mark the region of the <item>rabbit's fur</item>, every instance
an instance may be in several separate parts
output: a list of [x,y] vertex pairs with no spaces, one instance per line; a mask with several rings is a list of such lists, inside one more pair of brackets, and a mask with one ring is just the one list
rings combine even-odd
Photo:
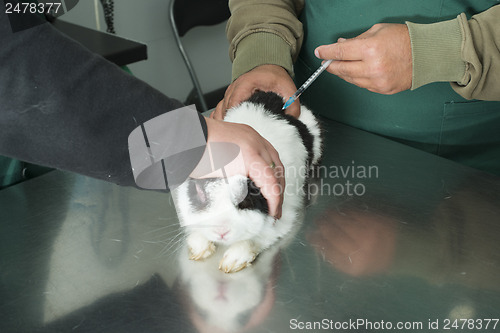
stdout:
[[298,120],[283,113],[283,98],[273,93],[256,92],[250,99],[227,111],[225,121],[249,125],[272,144],[278,152],[285,169],[285,179],[286,183],[281,217],[278,221],[268,215],[267,202],[253,182],[243,176],[233,176],[226,179],[189,179],[175,190],[174,197],[181,224],[188,234],[187,241],[192,259],[199,260],[209,257],[216,249],[216,245],[227,247],[219,268],[225,272],[234,272],[242,269],[254,261],[256,256],[290,231],[299,212],[304,207],[305,185],[312,168],[320,161],[322,140],[319,123],[310,110],[301,105],[301,114]]

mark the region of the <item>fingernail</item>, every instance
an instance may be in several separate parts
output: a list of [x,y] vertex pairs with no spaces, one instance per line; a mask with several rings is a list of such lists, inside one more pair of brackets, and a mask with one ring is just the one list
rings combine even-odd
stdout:
[[343,42],[347,40],[344,38],[338,38],[337,42]]
[[319,52],[317,48],[316,48],[314,52],[315,56],[318,58],[320,58]]

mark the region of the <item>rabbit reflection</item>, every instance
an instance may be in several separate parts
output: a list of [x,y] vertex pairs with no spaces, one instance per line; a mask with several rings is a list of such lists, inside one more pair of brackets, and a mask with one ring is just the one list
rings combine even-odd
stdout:
[[296,226],[287,236],[261,254],[251,266],[233,274],[226,274],[220,271],[217,264],[223,255],[223,251],[219,251],[210,257],[202,261],[188,260],[188,244],[184,245],[178,256],[180,274],[174,285],[174,290],[183,305],[186,309],[192,322],[199,332],[222,333],[243,332],[259,326],[271,312],[275,301],[275,286],[280,272],[282,252],[294,238],[299,229],[300,221],[296,221]]

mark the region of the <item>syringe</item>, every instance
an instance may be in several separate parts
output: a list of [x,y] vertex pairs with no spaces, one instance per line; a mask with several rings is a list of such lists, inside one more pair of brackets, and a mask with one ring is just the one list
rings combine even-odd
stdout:
[[321,65],[306,81],[294,94],[294,95],[289,98],[282,108],[283,110],[290,106],[304,91],[305,89],[309,87],[320,74],[331,64],[333,60],[328,60]]

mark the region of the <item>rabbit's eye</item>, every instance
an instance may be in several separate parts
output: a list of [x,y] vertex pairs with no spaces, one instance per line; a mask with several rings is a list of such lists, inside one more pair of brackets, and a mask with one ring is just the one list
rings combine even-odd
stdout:
[[267,201],[263,195],[262,195],[260,190],[252,180],[248,179],[247,183],[248,189],[246,197],[236,206],[240,209],[247,209],[258,210],[267,215],[269,211]]

